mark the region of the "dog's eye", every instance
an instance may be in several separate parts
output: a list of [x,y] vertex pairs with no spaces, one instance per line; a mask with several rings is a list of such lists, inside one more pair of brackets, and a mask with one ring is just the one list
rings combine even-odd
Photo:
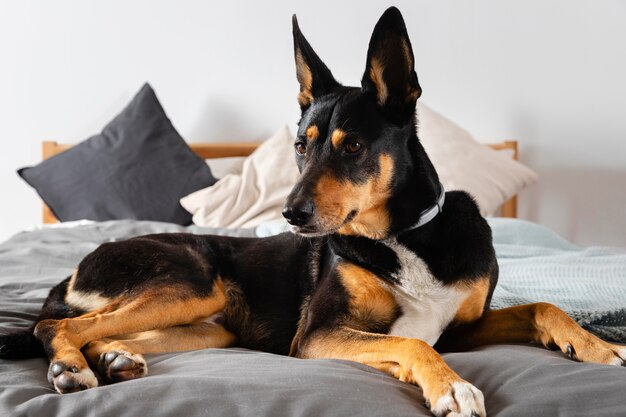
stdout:
[[302,155],[306,154],[306,151],[307,147],[305,142],[300,141],[295,143],[295,148],[296,152],[300,155]]
[[346,153],[351,154],[355,154],[361,151],[362,147],[361,143],[355,141],[351,141],[346,144],[344,149]]

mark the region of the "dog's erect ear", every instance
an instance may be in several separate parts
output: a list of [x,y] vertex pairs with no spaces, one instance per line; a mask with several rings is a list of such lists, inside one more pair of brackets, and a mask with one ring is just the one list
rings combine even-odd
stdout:
[[401,120],[411,116],[414,112],[417,98],[422,94],[414,68],[414,58],[411,45],[403,18],[399,10],[393,6],[384,12],[375,27],[370,41],[367,59],[366,70],[362,80],[362,90],[375,96],[377,102],[388,115],[394,119]]
[[303,111],[309,107],[315,98],[322,96],[331,92],[340,86],[326,65],[321,60],[312,48],[301,32],[295,14],[292,20],[293,26],[294,48],[296,66],[297,78],[300,85],[300,92],[298,96],[298,101]]

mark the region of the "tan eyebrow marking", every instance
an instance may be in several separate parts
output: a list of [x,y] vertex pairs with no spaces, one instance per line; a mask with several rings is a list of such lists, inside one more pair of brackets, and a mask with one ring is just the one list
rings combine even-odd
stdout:
[[315,125],[310,125],[306,130],[306,134],[308,141],[312,141],[316,140],[319,136],[319,130],[317,126]]
[[332,134],[331,137],[331,142],[334,148],[337,149],[342,143],[346,136],[346,132],[341,129],[335,129]]

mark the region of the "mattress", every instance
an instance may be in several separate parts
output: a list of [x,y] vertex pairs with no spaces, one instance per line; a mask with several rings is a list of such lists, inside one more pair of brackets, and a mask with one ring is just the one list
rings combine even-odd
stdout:
[[[429,416],[419,388],[403,383],[372,368],[354,362],[335,360],[304,360],[234,348],[146,356],[150,374],[144,378],[64,395],[57,394],[46,381],[47,362],[44,358],[19,361],[0,361],[0,416],[273,416]],[[469,352],[444,354],[444,359],[456,371],[484,392],[488,416],[626,416],[626,398],[622,389],[626,384],[626,369],[601,365],[576,363],[555,352],[529,345],[498,345],[480,348]],[[550,233],[526,222],[498,220],[492,223],[501,270],[501,289],[494,295],[494,303],[501,306],[543,298],[559,303],[574,317],[593,331],[619,340],[621,325],[618,314],[624,305],[612,298],[601,304],[603,282],[609,282],[612,294],[626,289],[625,255],[616,250],[580,248],[548,237]],[[99,223],[78,224],[74,227],[47,228],[21,233],[0,245],[0,332],[26,327],[33,321],[49,289],[70,273],[81,258],[99,244],[142,234],[164,232],[217,233],[241,236],[255,236],[253,229],[228,230],[189,228],[156,222],[112,221]],[[560,281],[568,281],[564,293],[556,288]],[[611,267],[587,269],[590,262]],[[564,267],[572,267],[572,273],[561,274]]]

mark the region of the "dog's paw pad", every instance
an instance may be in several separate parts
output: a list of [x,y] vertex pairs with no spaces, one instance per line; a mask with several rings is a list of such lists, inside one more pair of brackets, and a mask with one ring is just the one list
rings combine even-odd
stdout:
[[453,383],[450,390],[446,394],[439,398],[431,410],[434,415],[444,417],[486,417],[486,413],[484,403],[484,398],[482,392],[469,383],[463,381]]
[[115,382],[139,378],[147,375],[147,365],[142,355],[136,354],[121,350],[116,350],[103,353],[100,357],[98,368],[99,372],[105,379],[111,382]]
[[84,368],[80,369],[77,365],[69,365],[63,362],[54,362],[50,364],[48,375],[48,380],[60,394],[75,392],[98,386],[97,379],[92,371],[88,368]]

